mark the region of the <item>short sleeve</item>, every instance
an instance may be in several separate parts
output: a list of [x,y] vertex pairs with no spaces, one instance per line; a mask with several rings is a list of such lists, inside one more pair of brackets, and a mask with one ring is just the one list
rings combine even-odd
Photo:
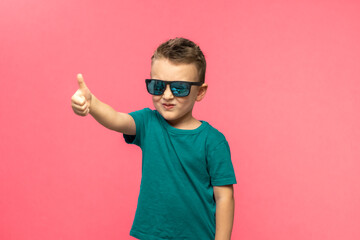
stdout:
[[228,185],[237,183],[233,166],[231,159],[231,155],[229,146],[227,141],[223,140],[212,149],[209,150],[207,160],[208,165],[208,169],[210,176],[212,186],[217,186]]
[[152,110],[148,108],[144,108],[144,109],[136,111],[129,113],[130,116],[134,119],[136,127],[136,135],[131,135],[123,134],[124,139],[126,143],[130,144],[134,144],[141,147],[141,141],[144,137],[146,125],[146,123],[150,116],[152,112]]

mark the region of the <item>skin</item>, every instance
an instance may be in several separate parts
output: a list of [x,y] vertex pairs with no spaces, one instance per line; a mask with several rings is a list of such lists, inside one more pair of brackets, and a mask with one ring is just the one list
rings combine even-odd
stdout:
[[[203,84],[202,86],[192,86],[189,95],[185,97],[175,97],[172,93],[168,84],[165,91],[161,96],[152,96],[153,104],[156,109],[165,119],[173,127],[181,129],[194,129],[200,126],[201,122],[195,119],[192,115],[193,108],[196,101],[201,101],[205,96],[207,89],[207,84]],[[151,69],[151,78],[166,81],[177,81],[175,80],[193,82],[198,81],[198,72],[195,64],[175,64],[167,59],[162,58],[153,61]],[[162,104],[174,104],[173,109],[166,109]]]
[[217,186],[213,186],[214,191],[214,195],[216,203],[216,223],[215,240],[230,240],[232,231],[234,217],[235,205],[235,201],[233,195],[233,185]]
[[[109,129],[130,135],[136,135],[136,126],[132,117],[128,114],[115,111],[112,107],[102,102],[95,96],[91,93],[84,80],[82,75],[78,74],[77,78],[79,87],[71,99],[72,110],[78,115],[83,116],[92,115],[98,122]],[[190,93],[187,97],[176,97],[172,95],[169,84],[162,96],[152,96],[153,104],[156,109],[165,119],[171,126],[181,129],[195,129],[201,125],[201,122],[194,118],[192,113],[195,102],[201,101],[205,96],[208,86],[206,83],[201,86],[192,86]],[[230,240],[233,225],[234,211],[233,185],[213,186],[216,205],[216,231],[215,240]],[[199,81],[198,76],[198,72],[195,64],[175,64],[167,59],[157,59],[153,61],[151,69],[151,78],[167,81],[187,81],[192,82]],[[166,109],[163,104],[173,104],[174,108]]]
[[[172,95],[169,84],[162,96],[152,96],[153,103],[156,109],[167,121],[171,125],[176,128],[183,129],[194,129],[200,126],[201,122],[195,119],[192,115],[193,108],[196,101],[201,101],[205,96],[207,89],[207,84],[203,84],[202,86],[192,86],[190,93],[187,97],[176,97]],[[229,185],[225,186],[213,186],[216,203],[216,231],[215,240],[230,240],[233,225],[234,211],[233,185]],[[158,59],[153,62],[151,70],[151,78],[167,81],[174,81],[178,80],[191,82],[198,81],[198,72],[195,64],[175,64],[167,59]],[[176,104],[170,111],[163,106],[164,103],[169,104]]]

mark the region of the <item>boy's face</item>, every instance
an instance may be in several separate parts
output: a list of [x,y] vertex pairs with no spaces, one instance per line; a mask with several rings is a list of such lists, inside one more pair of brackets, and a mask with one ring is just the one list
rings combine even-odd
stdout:
[[[173,126],[185,126],[194,122],[195,119],[192,116],[192,111],[195,101],[202,101],[207,89],[207,84],[203,84],[202,86],[198,86],[192,85],[189,95],[185,97],[177,97],[173,95],[170,89],[170,85],[167,85],[163,94],[158,96],[152,95],[153,104],[157,111]],[[175,64],[167,59],[161,58],[153,61],[151,68],[151,78],[166,81],[180,81],[199,82],[198,71],[195,64]]]

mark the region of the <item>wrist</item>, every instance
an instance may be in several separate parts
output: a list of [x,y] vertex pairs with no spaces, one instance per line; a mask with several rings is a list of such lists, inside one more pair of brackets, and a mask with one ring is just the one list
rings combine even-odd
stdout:
[[89,104],[89,113],[91,113],[91,108],[93,104],[93,95],[94,94],[90,93]]

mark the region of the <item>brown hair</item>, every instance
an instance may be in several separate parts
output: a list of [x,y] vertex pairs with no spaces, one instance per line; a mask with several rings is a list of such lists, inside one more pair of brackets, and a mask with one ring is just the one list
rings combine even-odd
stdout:
[[204,83],[205,79],[206,63],[205,58],[199,46],[193,42],[187,39],[183,38],[174,38],[176,39],[171,39],[161,44],[156,50],[151,58],[152,62],[157,59],[163,58],[168,59],[172,62],[176,64],[177,63],[184,63],[188,64],[195,63],[198,70],[199,77],[199,81]]

